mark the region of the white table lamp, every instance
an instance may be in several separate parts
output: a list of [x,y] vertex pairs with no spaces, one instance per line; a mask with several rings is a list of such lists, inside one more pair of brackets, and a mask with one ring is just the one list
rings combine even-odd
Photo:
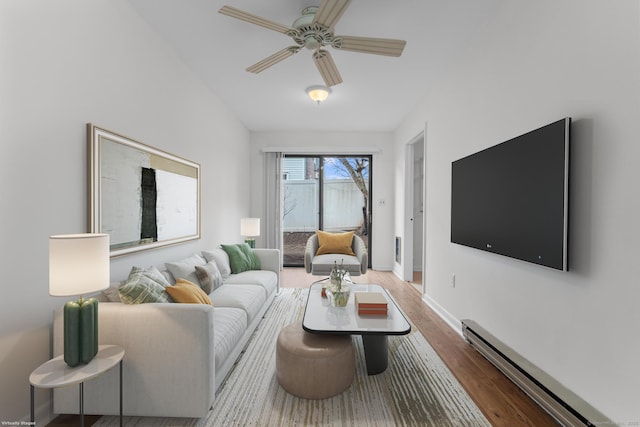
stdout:
[[250,247],[255,248],[255,241],[254,237],[260,236],[260,218],[241,218],[241,236],[247,237],[246,238],[245,242],[249,244]]
[[64,307],[64,360],[70,366],[76,366],[81,363],[87,363],[97,354],[98,344],[98,303],[95,298],[83,299],[82,295],[106,289],[109,285],[110,275],[109,248],[109,234],[71,234],[50,236],[49,241],[49,293],[53,296],[80,296],[79,300],[66,303]]

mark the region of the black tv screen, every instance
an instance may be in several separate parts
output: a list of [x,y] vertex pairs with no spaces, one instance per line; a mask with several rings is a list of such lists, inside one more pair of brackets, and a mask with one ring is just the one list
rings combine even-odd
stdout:
[[561,270],[567,272],[568,220],[569,139],[571,118],[565,118],[474,154],[452,162],[451,227],[451,242]]

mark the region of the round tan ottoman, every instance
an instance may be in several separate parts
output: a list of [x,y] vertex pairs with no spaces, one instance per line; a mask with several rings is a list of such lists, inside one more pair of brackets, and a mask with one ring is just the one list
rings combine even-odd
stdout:
[[288,392],[299,397],[309,399],[323,399],[339,394],[350,386],[355,374],[355,355],[352,341],[350,336],[312,334],[304,331],[300,323],[294,323],[283,328],[278,337],[276,351],[276,373],[279,384]]

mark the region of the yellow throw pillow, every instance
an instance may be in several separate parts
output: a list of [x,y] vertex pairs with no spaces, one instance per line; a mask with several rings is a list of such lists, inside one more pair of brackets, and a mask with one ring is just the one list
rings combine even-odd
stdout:
[[316,255],[329,254],[336,254],[355,255],[352,249],[352,243],[354,232],[330,233],[318,230],[317,233],[319,246]]
[[173,286],[168,286],[165,288],[167,292],[176,303],[185,303],[206,304],[213,305],[209,297],[200,287],[185,279],[179,278]]

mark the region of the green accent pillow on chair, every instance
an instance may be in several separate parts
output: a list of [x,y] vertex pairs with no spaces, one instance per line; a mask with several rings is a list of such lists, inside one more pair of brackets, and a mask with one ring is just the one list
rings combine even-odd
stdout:
[[243,244],[225,245],[221,245],[223,249],[228,255],[232,272],[235,274],[250,270],[257,270],[261,269],[260,261],[257,256],[247,243],[241,243]]

